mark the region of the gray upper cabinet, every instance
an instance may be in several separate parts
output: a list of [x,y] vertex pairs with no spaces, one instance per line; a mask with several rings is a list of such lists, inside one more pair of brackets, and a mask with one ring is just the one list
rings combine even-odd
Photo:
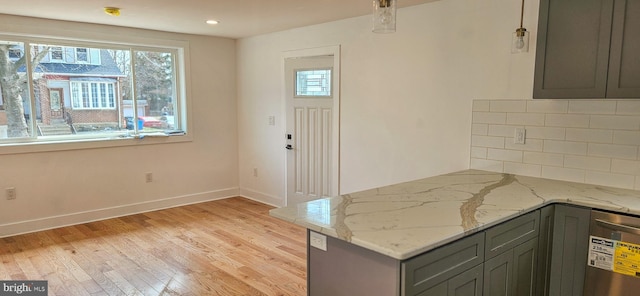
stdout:
[[632,0],[616,0],[614,7],[614,16],[612,30],[610,60],[607,91],[607,97],[618,98],[624,98],[639,97],[640,91],[640,1]]
[[628,0],[540,0],[540,8],[533,98],[636,98],[640,96],[640,36],[637,32],[640,28],[640,2]]

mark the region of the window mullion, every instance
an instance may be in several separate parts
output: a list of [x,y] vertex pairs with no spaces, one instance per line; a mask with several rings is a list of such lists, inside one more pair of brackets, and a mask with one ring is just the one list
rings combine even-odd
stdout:
[[23,42],[24,50],[26,58],[25,61],[25,74],[27,77],[27,85],[29,96],[29,111],[30,109],[29,123],[28,124],[31,131],[30,138],[36,140],[38,136],[37,115],[36,104],[35,100],[36,100],[34,87],[33,83],[32,70],[33,65],[32,64],[31,43],[27,41],[28,42]]

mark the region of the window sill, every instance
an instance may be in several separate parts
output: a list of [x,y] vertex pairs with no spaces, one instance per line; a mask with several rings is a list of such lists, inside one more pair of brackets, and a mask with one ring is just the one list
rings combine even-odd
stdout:
[[143,134],[126,137],[97,138],[75,139],[63,139],[57,140],[53,139],[45,141],[13,143],[0,144],[0,155],[4,155],[47,152],[107,148],[133,146],[189,142],[193,141],[191,134],[173,135]]

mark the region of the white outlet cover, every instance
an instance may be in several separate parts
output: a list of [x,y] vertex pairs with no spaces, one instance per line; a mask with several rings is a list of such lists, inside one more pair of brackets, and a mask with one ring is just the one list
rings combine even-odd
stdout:
[[311,246],[324,251],[327,251],[327,237],[324,235],[311,231],[310,232],[310,244]]

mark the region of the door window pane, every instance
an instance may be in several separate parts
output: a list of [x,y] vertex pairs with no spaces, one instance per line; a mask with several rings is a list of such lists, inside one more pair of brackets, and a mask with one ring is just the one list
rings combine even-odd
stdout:
[[296,80],[295,87],[295,97],[332,97],[331,80],[331,69],[308,69],[306,70],[295,70],[295,76]]

